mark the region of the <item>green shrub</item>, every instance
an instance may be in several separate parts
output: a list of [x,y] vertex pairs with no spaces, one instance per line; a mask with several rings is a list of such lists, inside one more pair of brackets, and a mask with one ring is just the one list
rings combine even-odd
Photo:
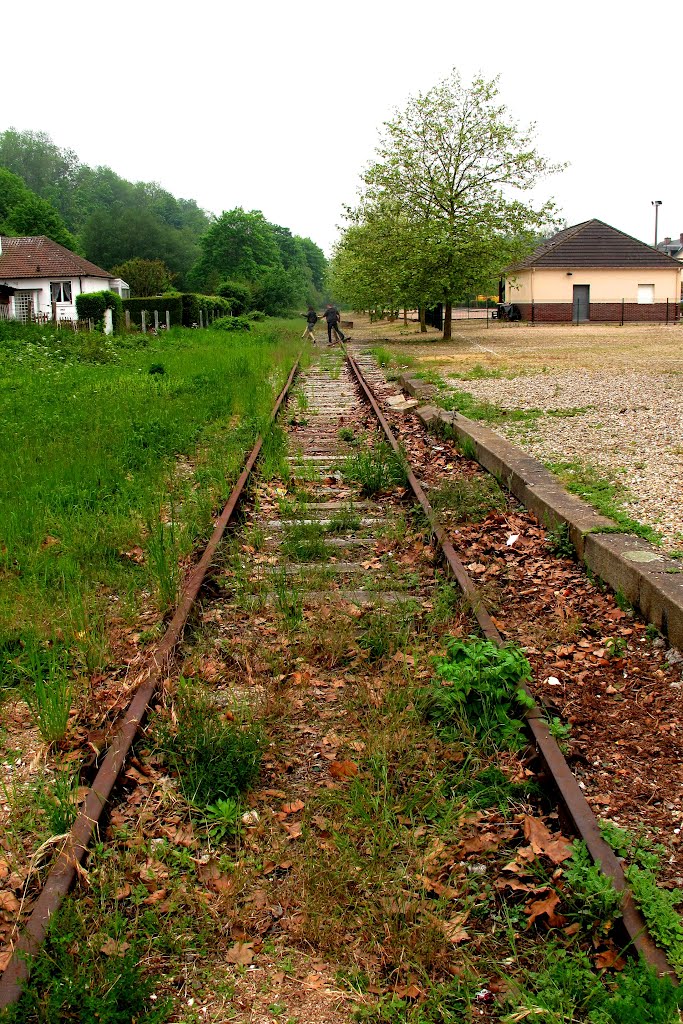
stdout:
[[85,293],[76,296],[76,306],[79,319],[84,320],[93,319],[97,330],[102,331],[104,326],[104,316],[107,308],[112,309],[112,319],[113,329],[116,334],[121,330],[123,322],[123,302],[118,294],[110,290],[104,290],[99,292]]
[[212,323],[210,328],[225,331],[247,331],[251,330],[251,322],[247,317],[239,316],[223,316]]
[[200,323],[200,309],[203,314],[203,321],[206,327],[208,318],[217,315],[230,315],[232,311],[231,303],[225,298],[220,296],[209,296],[193,293],[179,293],[175,292],[153,297],[131,298],[123,300],[123,308],[130,313],[131,323],[141,326],[141,315],[143,311],[150,315],[156,310],[164,323],[166,311],[169,311],[171,326],[182,326],[191,327]]
[[233,280],[225,280],[217,287],[217,294],[230,303],[230,310],[232,314],[238,316],[246,312],[250,307],[252,303],[252,289],[245,283]]
[[451,735],[460,737],[463,726],[469,726],[478,742],[486,740],[500,749],[520,749],[525,743],[524,725],[514,715],[519,709],[531,706],[533,702],[519,684],[531,678],[531,667],[521,651],[511,646],[500,648],[491,642],[472,636],[465,640],[451,639],[448,644],[446,657],[436,661],[436,676],[424,699],[426,715],[447,738]]

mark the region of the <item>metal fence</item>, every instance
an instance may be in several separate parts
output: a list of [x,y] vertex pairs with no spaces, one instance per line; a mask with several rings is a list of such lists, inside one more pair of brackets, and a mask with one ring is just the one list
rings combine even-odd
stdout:
[[[564,324],[584,325],[592,323],[623,325],[627,323],[660,324],[666,325],[683,323],[683,303],[668,299],[660,302],[641,303],[623,298],[617,300],[584,303],[574,302],[534,302],[496,303],[492,301],[474,304],[460,304],[452,306],[452,321],[476,320],[485,322],[487,327],[494,323],[523,322],[530,325],[551,324]],[[444,306],[440,304],[424,311],[426,324],[443,331],[444,317]]]

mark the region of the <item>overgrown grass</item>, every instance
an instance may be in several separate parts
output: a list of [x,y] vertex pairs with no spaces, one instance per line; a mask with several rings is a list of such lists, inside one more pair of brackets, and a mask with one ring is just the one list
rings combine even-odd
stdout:
[[629,495],[628,488],[619,481],[610,480],[603,476],[600,470],[590,464],[576,461],[546,462],[547,467],[558,476],[566,488],[572,493],[579,495],[599,512],[615,521],[622,530],[632,533],[656,544],[660,542],[661,536],[656,530],[631,518],[623,509],[623,504]]
[[[87,336],[4,323],[0,332],[0,554],[0,651],[21,651],[27,639],[27,622],[40,638],[63,633],[72,661],[79,661],[79,640],[102,615],[113,594],[120,598],[119,608],[134,607],[137,593],[152,591],[163,608],[171,602],[177,586],[177,561],[211,528],[213,509],[229,491],[295,356],[295,330],[285,324],[262,323],[247,335],[176,329],[157,338],[106,340],[106,359],[93,360]],[[270,461],[281,463],[282,444],[273,448]],[[6,654],[0,672],[14,672]],[[150,372],[162,359],[165,373]]]
[[444,481],[438,488],[429,489],[429,500],[435,511],[446,513],[458,522],[480,522],[492,511],[505,509],[507,503],[505,495],[495,479],[490,475]]

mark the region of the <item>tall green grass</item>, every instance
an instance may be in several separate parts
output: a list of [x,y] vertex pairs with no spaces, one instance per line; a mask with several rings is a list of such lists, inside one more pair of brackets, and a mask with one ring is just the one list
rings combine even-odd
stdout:
[[134,608],[139,594],[151,595],[162,610],[169,602],[175,582],[170,566],[160,564],[160,538],[164,541],[163,558],[182,557],[211,529],[213,512],[230,490],[298,351],[297,324],[270,320],[243,334],[177,329],[159,336],[85,345],[90,337],[7,323],[0,326],[0,686],[14,679],[16,655],[22,652],[25,637],[64,635],[67,648],[83,648],[83,622],[101,622],[102,614]]

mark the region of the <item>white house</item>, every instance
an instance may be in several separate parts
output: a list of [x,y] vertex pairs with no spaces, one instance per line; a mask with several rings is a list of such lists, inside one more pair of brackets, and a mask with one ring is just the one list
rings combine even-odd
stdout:
[[33,319],[58,320],[77,318],[76,295],[105,290],[115,291],[124,298],[129,296],[129,286],[119,278],[114,278],[106,271],[44,236],[24,237],[0,236],[0,319],[16,319],[28,322]]

